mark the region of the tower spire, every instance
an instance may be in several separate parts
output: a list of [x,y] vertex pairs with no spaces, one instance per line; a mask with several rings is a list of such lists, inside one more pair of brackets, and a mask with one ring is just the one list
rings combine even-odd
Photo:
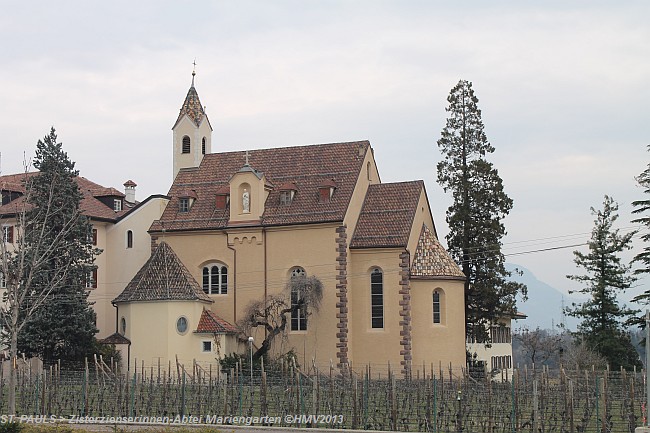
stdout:
[[196,59],[194,59],[193,63],[192,80],[191,87],[194,87],[194,78],[196,74],[195,70],[196,68]]

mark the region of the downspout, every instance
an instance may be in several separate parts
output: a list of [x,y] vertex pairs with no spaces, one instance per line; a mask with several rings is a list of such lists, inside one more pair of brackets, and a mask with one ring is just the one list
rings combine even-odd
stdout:
[[[111,302],[111,303],[116,310],[116,319],[115,325],[116,333],[119,333],[119,308],[117,304],[113,302]],[[130,352],[131,344],[130,339],[127,348],[127,372],[130,371]]]
[[[264,261],[263,265],[264,271],[264,301],[265,311],[267,311],[267,292],[268,288],[267,283],[268,285],[267,266],[267,236],[266,229],[262,227],[263,240],[263,244],[264,244],[263,248],[264,254],[263,261]],[[266,327],[264,327],[265,340],[268,335]]]
[[119,311],[118,307],[115,303],[111,302],[111,303],[115,309],[116,313],[115,324],[115,332],[118,333],[119,333]]
[[227,239],[227,248],[233,251],[233,322],[237,323],[237,304],[236,300],[237,300],[236,290],[237,282],[236,284],[237,278],[237,258],[236,249],[230,246]]

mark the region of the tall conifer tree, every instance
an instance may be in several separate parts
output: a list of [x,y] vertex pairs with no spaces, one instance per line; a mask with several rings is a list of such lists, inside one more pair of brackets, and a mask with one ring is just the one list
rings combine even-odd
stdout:
[[590,209],[595,218],[590,241],[588,243],[589,250],[587,254],[574,250],[574,263],[586,272],[582,275],[569,275],[568,278],[579,282],[584,286],[576,292],[588,295],[591,299],[579,304],[573,304],[567,311],[569,315],[582,319],[577,334],[587,345],[592,350],[606,359],[611,368],[618,369],[622,366],[627,369],[641,366],[639,357],[631,342],[629,335],[622,328],[623,322],[637,312],[619,305],[616,298],[617,292],[630,288],[635,280],[629,265],[622,263],[619,253],[632,248],[631,241],[636,232],[620,233],[618,229],[613,229],[613,225],[618,217],[618,205],[611,197],[605,196],[602,210]]
[[502,239],[506,232],[503,220],[512,208],[513,201],[505,194],[499,173],[485,157],[496,150],[487,140],[477,98],[474,94],[471,82],[461,80],[451,91],[447,99],[449,106],[445,109],[449,114],[437,144],[444,158],[437,166],[438,180],[445,192],[452,192],[454,203],[447,209],[446,218],[450,231],[447,238],[450,253],[459,264],[467,278],[465,285],[465,312],[467,336],[479,341],[488,341],[487,326],[498,319],[516,311],[516,294],[526,294],[526,286],[509,280],[511,273],[505,269],[505,258],[501,251]]
[[[647,244],[650,242],[650,231],[641,235],[641,238],[646,244],[642,251],[637,254],[634,258],[634,262],[638,263],[642,266],[634,270],[635,274],[650,274],[650,245]],[[632,203],[634,207],[633,213],[641,215],[639,218],[633,220],[631,222],[643,224],[646,228],[650,228],[650,215],[647,214],[650,210],[650,198],[641,200],[637,200]],[[643,189],[644,194],[650,197],[650,164],[648,164],[646,169],[636,178],[637,182]],[[633,299],[632,301],[650,304],[650,288]],[[636,324],[645,326],[645,317],[639,317],[630,322]],[[650,145],[648,149],[650,152]]]
[[[80,212],[82,194],[75,179],[78,173],[58,139],[53,127],[50,134],[39,140],[33,165],[41,172],[29,178],[27,202],[29,206],[25,221],[23,247],[30,263],[29,255],[38,251],[37,245],[56,245],[56,251],[45,263],[41,263],[31,282],[35,301],[45,292],[49,298],[30,314],[18,339],[18,349],[29,356],[39,356],[46,364],[59,359],[70,362],[79,361],[92,350],[97,329],[95,325],[95,314],[88,301],[87,281],[92,275],[94,257],[99,251],[92,246],[92,227],[89,219]],[[29,301],[21,307],[27,312],[31,307]],[[58,281],[56,287],[52,288],[54,278]],[[65,269],[65,274],[61,275],[61,269]]]

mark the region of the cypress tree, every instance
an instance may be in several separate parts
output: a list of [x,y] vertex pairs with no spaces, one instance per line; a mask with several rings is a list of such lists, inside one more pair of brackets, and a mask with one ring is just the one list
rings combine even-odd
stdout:
[[443,160],[437,164],[438,181],[445,192],[452,192],[453,204],[447,209],[446,218],[450,231],[446,238],[450,253],[459,264],[467,279],[465,283],[465,315],[467,336],[479,342],[488,342],[488,325],[500,318],[515,313],[517,294],[526,294],[526,286],[510,280],[511,273],[505,269],[505,258],[501,251],[502,239],[506,234],[503,221],[513,206],[513,202],[504,191],[502,180],[493,164],[487,160],[487,155],[493,153],[495,149],[487,140],[477,98],[474,93],[471,82],[461,80],[451,91],[447,99],[449,104],[446,110],[449,114],[437,144],[443,155]]
[[602,210],[590,209],[595,218],[587,253],[574,251],[574,263],[586,272],[582,275],[567,275],[569,279],[580,282],[584,287],[575,291],[589,296],[588,301],[567,307],[567,314],[582,319],[578,327],[577,336],[592,350],[605,358],[612,369],[641,367],[639,357],[622,325],[624,321],[634,315],[636,311],[619,306],[616,298],[617,292],[623,291],[631,287],[635,280],[629,265],[623,264],[619,253],[632,248],[631,241],[636,232],[620,233],[618,229],[613,229],[613,225],[618,217],[618,205],[611,197],[605,196]]
[[[58,139],[53,127],[49,134],[37,143],[36,155],[32,164],[40,172],[29,178],[26,188],[29,192],[26,198],[29,207],[25,220],[23,247],[29,264],[39,260],[30,260],[30,254],[41,254],[43,246],[56,245],[56,250],[36,271],[31,282],[32,303],[47,292],[47,300],[30,314],[18,338],[18,349],[28,356],[38,356],[47,364],[60,359],[68,364],[81,361],[92,350],[97,329],[95,325],[95,314],[88,301],[87,281],[92,275],[94,258],[100,251],[92,246],[92,226],[89,220],[80,210],[81,201],[83,196],[76,181],[78,173]],[[30,300],[22,308],[25,312],[30,309]]]

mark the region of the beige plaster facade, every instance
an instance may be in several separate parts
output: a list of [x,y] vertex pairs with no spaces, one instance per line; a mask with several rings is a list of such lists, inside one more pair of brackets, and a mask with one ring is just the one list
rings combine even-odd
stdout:
[[[235,350],[245,350],[247,335],[239,335],[239,340],[216,332],[213,337],[223,339],[219,353],[201,353],[199,322],[205,308],[232,325],[241,320],[250,303],[287,290],[287,284],[296,268],[316,277],[325,285],[321,308],[310,311],[305,324],[287,327],[286,338],[276,338],[273,349],[276,354],[294,350],[300,364],[355,366],[393,364],[407,373],[415,363],[462,367],[465,363],[463,275],[437,241],[435,225],[422,181],[382,184],[369,142],[346,143],[208,154],[193,158],[183,153],[179,136],[204,137],[212,145],[207,116],[197,108],[198,95],[193,85],[182,107],[173,132],[175,181],[168,194],[171,200],[159,221],[155,221],[149,231],[154,243],[168,245],[191,276],[190,287],[200,286],[192,301],[166,300],[150,302],[137,295],[139,281],[126,290],[130,293],[115,300],[120,315],[128,324],[123,335],[131,341],[131,361],[148,364],[177,358],[184,363],[218,358]],[[228,275],[225,293],[210,288],[214,277],[205,277],[215,267]],[[186,317],[193,332],[179,334],[174,327],[180,317]],[[263,340],[266,332],[260,326],[251,333],[256,348]],[[373,282],[373,272],[381,273],[381,283]]]
[[[97,318],[97,326],[99,330],[97,338],[102,339],[117,331],[116,309],[111,302],[124,288],[151,255],[151,240],[147,231],[152,221],[160,217],[168,201],[164,196],[152,196],[116,222],[93,221],[93,228],[97,229],[97,247],[103,251],[94,259],[97,266],[97,287],[90,289],[89,301],[93,303]],[[129,245],[129,235],[132,241]]]

